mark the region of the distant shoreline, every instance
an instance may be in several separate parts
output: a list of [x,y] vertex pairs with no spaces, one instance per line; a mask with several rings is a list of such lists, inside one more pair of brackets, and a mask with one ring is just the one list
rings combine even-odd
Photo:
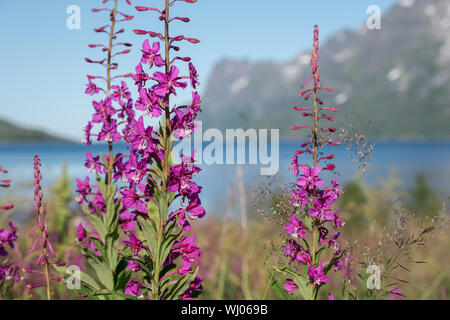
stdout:
[[46,144],[51,144],[58,145],[56,144],[67,145],[79,145],[83,144],[75,141],[60,139],[62,140],[30,140],[10,141],[0,141],[0,146],[7,145],[27,145]]
[[[389,143],[396,143],[419,144],[424,144],[428,143],[437,144],[441,143],[446,144],[450,144],[450,138],[429,138],[431,139],[423,138],[375,138],[373,139],[367,139],[371,142],[375,144],[380,143],[384,144]],[[84,146],[84,144],[80,142],[69,140],[54,141],[54,140],[23,140],[19,141],[0,141],[0,146],[15,145],[36,145],[43,144]],[[303,141],[300,139],[280,139],[280,144],[288,144]],[[91,146],[101,146],[104,142],[93,142]],[[120,142],[119,145],[124,144],[124,142]]]
[[[368,141],[375,143],[412,143],[416,144],[433,143],[450,143],[450,137],[446,138],[383,138],[377,137],[379,138],[368,139]],[[300,139],[294,139],[288,138],[290,139],[284,139],[280,140],[280,143],[290,143],[298,141],[303,141]]]

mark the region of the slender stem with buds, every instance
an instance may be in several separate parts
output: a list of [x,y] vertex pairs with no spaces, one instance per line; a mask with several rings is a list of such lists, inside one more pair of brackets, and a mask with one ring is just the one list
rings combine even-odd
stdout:
[[[115,0],[114,8],[111,14],[111,26],[109,38],[108,52],[107,63],[107,96],[110,97],[111,95],[111,65],[112,53],[113,41],[115,38],[115,31],[116,19],[118,0]],[[111,191],[112,172],[113,168],[113,146],[112,141],[108,141],[108,148],[109,154],[107,172],[107,183],[108,193],[112,192]]]
[[[342,193],[336,178],[331,181],[331,186],[324,186],[324,182],[320,175],[324,171],[334,171],[335,165],[331,163],[321,167],[321,161],[334,159],[334,154],[324,157],[320,157],[319,147],[325,143],[320,143],[320,131],[335,132],[336,128],[328,127],[319,127],[319,123],[322,118],[332,122],[335,118],[322,114],[323,110],[328,110],[336,113],[338,108],[318,107],[324,103],[318,96],[319,90],[334,91],[334,89],[322,87],[319,77],[319,32],[317,24],[314,29],[313,52],[310,63],[312,67],[311,76],[299,87],[304,90],[298,94],[306,100],[312,98],[313,107],[293,107],[298,111],[302,111],[302,116],[312,119],[313,125],[292,126],[292,130],[311,130],[311,140],[306,142],[301,145],[302,150],[296,150],[291,162],[291,168],[297,179],[296,184],[291,193],[291,203],[299,210],[306,211],[305,222],[298,219],[297,213],[293,213],[285,227],[285,231],[292,237],[285,249],[285,253],[293,260],[304,266],[307,274],[296,277],[294,272],[288,268],[279,269],[287,275],[288,283],[283,286],[288,293],[294,293],[299,287],[310,287],[301,293],[305,299],[316,299],[321,286],[329,281],[327,274],[332,267],[336,270],[341,267],[339,261],[343,253],[338,241],[339,231],[329,235],[329,230],[326,225],[335,228],[342,226],[342,217],[338,215],[339,210],[332,208],[333,204]],[[319,260],[319,252],[330,248],[331,259],[327,262]],[[299,155],[310,154],[313,158],[312,164],[304,163],[299,163]],[[339,141],[328,140],[325,144],[334,145],[340,145]],[[303,238],[306,247],[296,241],[296,238]],[[306,88],[311,81],[313,82],[312,88]],[[312,237],[306,238],[308,231]]]
[[50,300],[51,300],[51,294],[50,283],[49,266],[49,262],[47,256],[47,249],[45,246],[44,251],[44,253],[46,257],[45,260],[45,273],[46,287],[47,299]]

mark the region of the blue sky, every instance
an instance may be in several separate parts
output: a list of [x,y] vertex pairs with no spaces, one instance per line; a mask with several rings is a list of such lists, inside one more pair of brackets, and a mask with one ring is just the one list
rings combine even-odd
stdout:
[[[92,29],[107,23],[106,13],[91,13],[91,7],[102,7],[101,0],[44,0],[40,1],[0,0],[0,117],[24,126],[42,129],[54,134],[79,141],[82,136],[82,128],[91,117],[91,98],[84,95],[86,74],[102,74],[102,67],[85,63],[83,57],[101,58],[99,50],[87,48],[88,43],[106,43],[105,35],[95,34]],[[366,10],[369,5],[378,5],[385,13],[397,0],[317,0],[313,1],[299,0],[280,0],[276,1],[262,0],[198,0],[196,4],[179,3],[173,14],[191,17],[191,24],[178,23],[172,32],[195,37],[202,41],[198,45],[187,44],[182,47],[183,55],[191,56],[199,71],[203,89],[215,63],[222,58],[249,59],[256,61],[269,59],[281,61],[290,59],[303,50],[310,48],[313,26],[318,23],[321,33],[321,41],[325,41],[328,36],[344,28],[355,28],[365,23],[367,17]],[[161,24],[154,14],[136,12],[132,6],[126,5],[124,0],[120,0],[120,10],[135,15],[135,20],[122,24],[128,30],[119,38],[133,43],[134,47],[133,53],[119,58],[119,70],[124,73],[133,71],[138,61],[139,47],[145,38],[133,35],[132,29],[158,30]],[[69,30],[66,26],[66,21],[69,16],[66,11],[71,4],[81,8],[81,30]],[[132,0],[133,5],[157,6],[163,0]]]

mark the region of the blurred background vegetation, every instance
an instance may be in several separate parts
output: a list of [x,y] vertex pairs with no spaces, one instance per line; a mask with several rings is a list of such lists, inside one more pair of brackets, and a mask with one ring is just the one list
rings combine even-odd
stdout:
[[[448,251],[450,245],[447,200],[430,188],[425,175],[418,173],[414,188],[401,192],[398,179],[393,175],[387,178],[378,189],[369,188],[362,180],[355,180],[344,186],[345,193],[338,203],[346,223],[342,230],[342,241],[346,250],[344,271],[330,272],[330,286],[321,292],[320,299],[326,299],[330,291],[338,299],[447,299],[450,288],[450,275],[447,267],[450,262]],[[238,174],[227,206],[220,212],[193,224],[193,231],[202,251],[201,263],[201,275],[204,280],[204,290],[199,299],[266,299],[295,298],[282,293],[281,287],[284,279],[271,271],[273,265],[290,263],[282,252],[286,239],[282,227],[286,222],[290,213],[286,191],[289,186],[273,183],[258,186],[253,190],[246,190],[242,182],[242,169],[238,169]],[[85,268],[82,256],[74,243],[76,236],[75,227],[82,219],[80,209],[74,200],[74,195],[65,166],[60,176],[45,193],[51,239],[55,245],[58,258],[65,261],[68,265],[75,264]],[[26,218],[19,225],[19,244],[13,254],[15,260],[24,267],[32,263],[32,257],[24,257],[23,253],[32,245],[27,235],[36,219],[32,209],[19,205],[16,209],[0,217],[0,225],[4,225],[22,210],[27,211]],[[36,289],[31,293],[19,282],[5,298],[45,298],[44,289]],[[381,269],[381,290],[368,290],[366,268],[370,265],[378,265]],[[53,283],[54,298],[65,299],[86,299],[78,292],[66,288],[65,284]],[[23,199],[13,197],[9,194],[9,201],[20,203]]]

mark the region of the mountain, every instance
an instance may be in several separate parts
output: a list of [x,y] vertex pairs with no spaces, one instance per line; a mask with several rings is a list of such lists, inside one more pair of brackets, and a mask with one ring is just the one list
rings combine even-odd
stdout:
[[17,126],[9,122],[0,119],[0,143],[21,142],[39,142],[43,141],[54,142],[68,142],[67,140],[56,137],[39,130],[27,129]]
[[[382,30],[369,30],[365,25],[356,30],[346,30],[336,33],[320,45],[320,68],[322,85],[335,88],[335,92],[322,94],[327,105],[341,107],[336,121],[362,128],[368,136],[379,138],[450,138],[450,2],[446,0],[401,0],[381,18]],[[291,107],[305,105],[304,100],[297,96],[301,84],[310,76],[311,68],[309,64],[311,49],[284,63],[266,62],[253,63],[247,60],[238,61],[226,59],[219,62],[214,69],[203,94],[203,112],[200,119],[204,121],[204,126],[220,128],[280,128],[281,138],[288,139],[293,136],[289,127],[304,120]]]

